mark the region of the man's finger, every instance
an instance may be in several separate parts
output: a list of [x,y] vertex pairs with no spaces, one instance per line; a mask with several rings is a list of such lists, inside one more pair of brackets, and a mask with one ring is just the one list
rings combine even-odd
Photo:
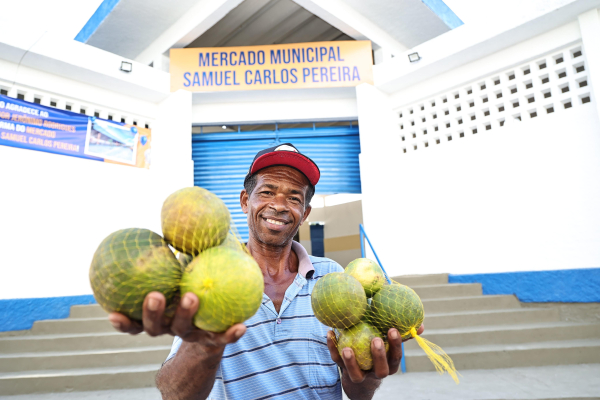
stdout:
[[166,330],[163,325],[164,311],[166,303],[166,300],[163,294],[159,292],[150,292],[146,297],[143,304],[143,313],[142,322],[145,332],[151,336],[157,336],[163,334]]
[[401,337],[397,329],[393,328],[388,331],[388,341],[389,345],[388,358],[389,374],[394,374],[398,371],[403,354],[402,353],[402,342]]
[[241,324],[236,324],[231,327],[221,336],[220,341],[223,345],[234,343],[238,341],[245,333],[247,329],[245,325],[240,323]]
[[135,321],[130,320],[129,318],[122,314],[118,313],[110,313],[108,318],[110,323],[112,324],[115,329],[119,331],[124,333],[137,334],[143,331],[143,329],[141,325]]
[[381,338],[374,338],[371,342],[371,352],[373,360],[373,371],[375,375],[378,379],[382,379],[388,376],[390,372],[390,369],[388,365],[388,360],[386,356],[385,344]]
[[335,337],[335,333],[332,331],[328,331],[327,336],[327,346],[329,350],[332,361],[334,361],[338,366],[339,367],[343,369],[345,366],[341,356],[340,355],[336,345],[333,339]]
[[171,324],[171,329],[172,333],[180,337],[184,340],[187,335],[195,329],[193,322],[193,317],[198,309],[199,303],[198,297],[194,294],[189,292],[184,294],[178,306]]
[[353,383],[361,383],[364,381],[366,374],[359,367],[352,349],[348,347],[342,349],[342,356],[344,363],[346,372]]

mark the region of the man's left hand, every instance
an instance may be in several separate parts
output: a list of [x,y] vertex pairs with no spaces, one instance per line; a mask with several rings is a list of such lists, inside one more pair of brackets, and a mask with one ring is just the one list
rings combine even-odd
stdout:
[[[402,342],[401,337],[397,329],[393,328],[388,331],[389,351],[386,353],[384,342],[381,338],[376,338],[371,341],[371,351],[373,359],[373,368],[369,371],[363,371],[359,367],[352,349],[347,347],[342,350],[341,356],[333,340],[334,335],[334,331],[329,331],[327,337],[327,343],[332,359],[341,369],[343,373],[350,379],[352,383],[359,384],[369,378],[380,380],[390,375],[397,373],[399,368],[402,357]],[[417,331],[419,336],[424,330],[424,324]]]

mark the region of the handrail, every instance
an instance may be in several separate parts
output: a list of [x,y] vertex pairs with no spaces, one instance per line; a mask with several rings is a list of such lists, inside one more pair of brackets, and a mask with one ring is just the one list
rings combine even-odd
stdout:
[[[359,224],[359,228],[361,249],[361,257],[364,258],[366,257],[365,247],[364,243],[364,239],[366,239],[368,244],[384,274],[385,277],[389,284],[391,284],[391,280],[379,259],[371,242],[366,233],[362,224]],[[401,371],[403,374],[406,373],[406,368],[404,348],[404,343],[401,344],[402,348]]]

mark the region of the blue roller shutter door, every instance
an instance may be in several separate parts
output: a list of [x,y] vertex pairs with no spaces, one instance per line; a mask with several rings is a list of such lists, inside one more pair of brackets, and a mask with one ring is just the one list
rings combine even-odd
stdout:
[[239,198],[245,176],[252,161],[257,152],[265,148],[275,145],[277,140],[281,143],[289,142],[294,144],[299,150],[317,163],[321,172],[321,179],[316,188],[316,194],[361,193],[360,173],[358,157],[360,150],[358,127],[333,127],[313,129],[294,129],[278,131],[263,131],[228,133],[195,134],[192,138],[192,155],[194,162],[195,185],[208,189],[218,195],[227,205],[231,213],[233,222],[243,240],[247,240],[248,236],[247,220],[240,207]]

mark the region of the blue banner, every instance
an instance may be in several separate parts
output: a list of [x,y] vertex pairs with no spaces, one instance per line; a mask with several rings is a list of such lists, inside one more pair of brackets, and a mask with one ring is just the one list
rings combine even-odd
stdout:
[[150,130],[89,116],[32,103],[0,95],[0,145],[40,151],[106,162],[123,164],[146,168],[150,166]]

